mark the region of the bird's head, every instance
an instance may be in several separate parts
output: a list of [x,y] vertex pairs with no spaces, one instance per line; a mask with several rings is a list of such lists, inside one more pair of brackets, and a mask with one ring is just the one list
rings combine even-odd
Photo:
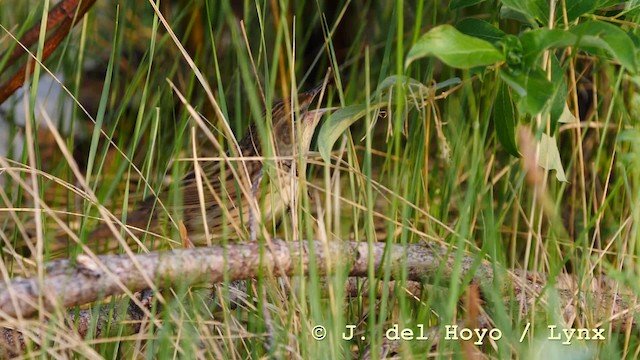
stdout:
[[[321,118],[327,110],[319,108],[317,109],[310,109],[310,105],[319,94],[323,93],[323,84],[320,85],[298,95],[298,103],[285,100],[281,100],[275,103],[272,108],[273,140],[276,147],[276,152],[278,156],[292,156],[293,154],[306,153],[309,149],[312,137]],[[297,111],[291,112],[297,105]]]

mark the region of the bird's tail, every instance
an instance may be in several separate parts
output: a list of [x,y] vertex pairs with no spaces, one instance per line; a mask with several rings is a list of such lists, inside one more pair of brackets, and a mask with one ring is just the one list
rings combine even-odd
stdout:
[[[121,243],[117,239],[122,233],[122,225],[118,222],[113,221],[113,228],[103,221],[85,237],[82,244],[97,253],[111,253],[116,251]],[[156,214],[151,207],[142,206],[137,210],[128,213],[126,223],[127,230],[124,237],[129,246],[135,246],[135,242],[130,235],[131,233],[140,239],[148,231],[154,232],[153,228]],[[68,233],[60,231],[55,237],[53,244],[50,244],[49,253],[51,258],[59,258],[71,254],[70,248],[79,245],[73,240],[72,240]]]

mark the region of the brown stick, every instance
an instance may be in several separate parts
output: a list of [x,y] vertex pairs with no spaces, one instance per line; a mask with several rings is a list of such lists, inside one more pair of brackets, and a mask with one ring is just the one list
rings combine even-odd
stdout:
[[[59,309],[91,302],[101,298],[130,291],[137,291],[150,287],[169,287],[178,283],[182,286],[205,282],[212,283],[223,281],[226,269],[230,281],[254,278],[267,272],[274,276],[306,275],[313,260],[319,274],[325,274],[342,269],[357,277],[368,277],[368,261],[371,256],[377,275],[382,274],[388,264],[393,279],[398,279],[404,270],[409,281],[426,281],[437,278],[445,285],[452,281],[468,277],[481,289],[495,286],[493,268],[488,262],[477,263],[472,255],[464,256],[458,279],[453,279],[454,258],[444,246],[414,244],[406,246],[394,245],[387,248],[385,243],[368,244],[361,242],[289,242],[274,240],[271,252],[255,242],[232,245],[149,253],[131,257],[114,255],[91,258],[85,255],[78,257],[77,265],[72,265],[67,259],[50,263],[41,289],[37,279],[31,278],[6,279],[4,285],[0,287],[0,316],[6,319],[30,316],[40,310],[37,306],[41,297],[44,311]],[[555,292],[566,317],[571,318],[588,307],[596,323],[615,322],[619,329],[634,325],[633,315],[639,306],[628,304],[618,293],[593,291],[576,293],[574,279],[567,276],[557,278]],[[498,289],[508,303],[513,295],[522,304],[525,312],[535,303],[537,307],[545,304],[545,291],[549,290],[543,276],[531,273],[502,273],[503,282]],[[4,329],[1,333],[5,347],[19,353],[25,342],[21,329]],[[127,319],[140,320],[133,310],[150,307],[138,297],[127,313]],[[97,326],[111,319],[107,316],[101,316]],[[84,336],[89,329],[77,328],[78,334]],[[90,312],[80,313],[80,323],[83,317],[90,318]],[[145,283],[144,277],[154,279],[154,284]]]
[[[161,284],[177,284],[215,283],[223,281],[226,267],[229,279],[236,280],[255,278],[266,271],[277,276],[303,274],[309,270],[311,245],[316,256],[315,263],[320,274],[335,271],[339,266],[347,269],[351,276],[367,277],[369,249],[367,243],[345,242],[331,242],[326,244],[319,241],[307,243],[294,243],[278,240],[273,242],[273,251],[264,250],[256,243],[213,247],[157,252],[139,255],[132,259],[126,256],[107,255],[91,259],[87,256],[78,257],[78,265],[72,265],[69,260],[59,260],[50,264],[41,289],[36,278],[15,278],[0,287],[0,312],[5,317],[21,316],[28,317],[39,310],[36,305],[41,296],[46,311],[54,310],[56,304],[63,308],[89,303],[103,297],[125,293],[125,288],[134,292]],[[409,245],[405,248],[395,244],[389,251],[391,271],[397,277],[406,265],[408,280],[423,280],[437,273],[445,257],[442,249],[418,245]],[[385,243],[375,243],[372,249],[375,269],[382,268]],[[477,280],[485,283],[493,278],[489,267],[476,272]],[[143,276],[155,280],[155,284],[146,283]],[[145,274],[139,271],[135,263],[139,265]],[[264,251],[262,259],[258,255]],[[277,263],[280,269],[275,271]],[[300,263],[303,268],[297,268]],[[331,268],[326,264],[333,264]]]
[[[59,45],[66,37],[72,27],[78,23],[93,5],[96,0],[65,0],[54,7],[49,13],[46,28],[46,33],[55,28],[55,31],[48,37],[44,47],[41,61],[43,62],[56,50]],[[33,73],[34,67],[32,61],[27,61],[27,63],[19,68],[9,80],[0,87],[0,104],[13,94],[16,90],[22,86],[27,76]],[[33,45],[40,36],[40,22],[27,31],[11,54],[7,63],[9,67],[24,54],[27,53],[27,49]]]
[[[226,271],[230,281],[254,278],[267,273],[276,276],[302,275],[308,273],[312,260],[321,275],[341,269],[356,277],[368,277],[368,262],[370,255],[377,274],[381,274],[388,264],[392,279],[398,280],[404,270],[408,280],[419,281],[439,279],[443,285],[466,277],[482,288],[500,286],[496,290],[507,299],[512,296],[522,303],[524,311],[535,304],[543,306],[548,288],[544,277],[534,273],[504,272],[501,284],[495,285],[492,265],[487,262],[475,263],[475,256],[464,256],[459,277],[453,280],[454,258],[446,248],[433,245],[412,244],[407,246],[391,245],[388,249],[384,243],[369,244],[361,242],[290,242],[275,240],[270,250],[255,242],[213,247],[156,252],[133,257],[111,255],[92,258],[80,255],[75,266],[67,260],[52,261],[40,288],[38,279],[32,278],[5,279],[5,284],[0,287],[0,316],[6,319],[31,316],[38,311],[49,311],[88,303],[108,296],[134,292],[148,288],[169,287],[175,284],[185,285],[222,282]],[[561,287],[559,277],[556,290],[563,308],[581,312],[589,309],[600,322],[613,321],[622,324],[632,320],[638,306],[623,299],[619,292],[605,291],[577,292],[573,279],[568,277]],[[145,279],[153,279],[154,283],[148,283]],[[41,299],[43,308],[37,306]],[[312,249],[315,257],[309,256]]]

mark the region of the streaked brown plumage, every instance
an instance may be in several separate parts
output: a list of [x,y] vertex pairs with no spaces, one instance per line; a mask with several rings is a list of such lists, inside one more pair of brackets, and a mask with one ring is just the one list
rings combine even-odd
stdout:
[[[307,153],[315,129],[323,112],[309,110],[310,104],[323,88],[319,86],[298,95],[298,115],[294,117],[300,132],[295,135],[296,128],[292,122],[291,103],[281,100],[272,105],[272,129],[275,161],[270,183],[260,187],[267,160],[253,159],[238,161],[210,161],[200,163],[204,204],[210,237],[206,238],[205,225],[202,215],[202,205],[198,191],[199,187],[195,170],[188,173],[181,179],[180,190],[182,194],[182,205],[174,208],[182,217],[190,241],[197,245],[219,242],[223,236],[233,239],[248,239],[248,230],[255,215],[250,206],[246,195],[251,194],[257,201],[262,220],[266,221],[280,214],[289,205],[291,198],[290,186],[293,174],[291,168],[293,154]],[[143,230],[158,234],[162,233],[162,225],[170,222],[163,214],[165,212],[155,198],[148,198],[134,211],[128,214],[127,219],[128,226],[136,236],[142,235]],[[249,158],[265,156],[256,125],[252,124],[244,138],[239,142],[240,156]],[[114,234],[106,224],[102,224],[89,235],[88,242],[108,238],[113,238]],[[245,165],[251,183],[249,190],[245,181],[241,181]],[[158,197],[165,202],[167,193],[163,193]],[[235,162],[236,174],[229,167]],[[224,167],[224,179],[220,178]],[[273,184],[275,179],[280,184]],[[222,231],[226,226],[226,233]]]

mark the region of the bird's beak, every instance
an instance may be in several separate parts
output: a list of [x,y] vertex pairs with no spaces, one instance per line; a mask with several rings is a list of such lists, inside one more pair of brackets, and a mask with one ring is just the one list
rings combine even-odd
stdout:
[[299,104],[301,110],[307,110],[311,103],[315,99],[318,94],[322,93],[325,88],[324,83],[320,83],[311,89],[300,94],[298,98]]

